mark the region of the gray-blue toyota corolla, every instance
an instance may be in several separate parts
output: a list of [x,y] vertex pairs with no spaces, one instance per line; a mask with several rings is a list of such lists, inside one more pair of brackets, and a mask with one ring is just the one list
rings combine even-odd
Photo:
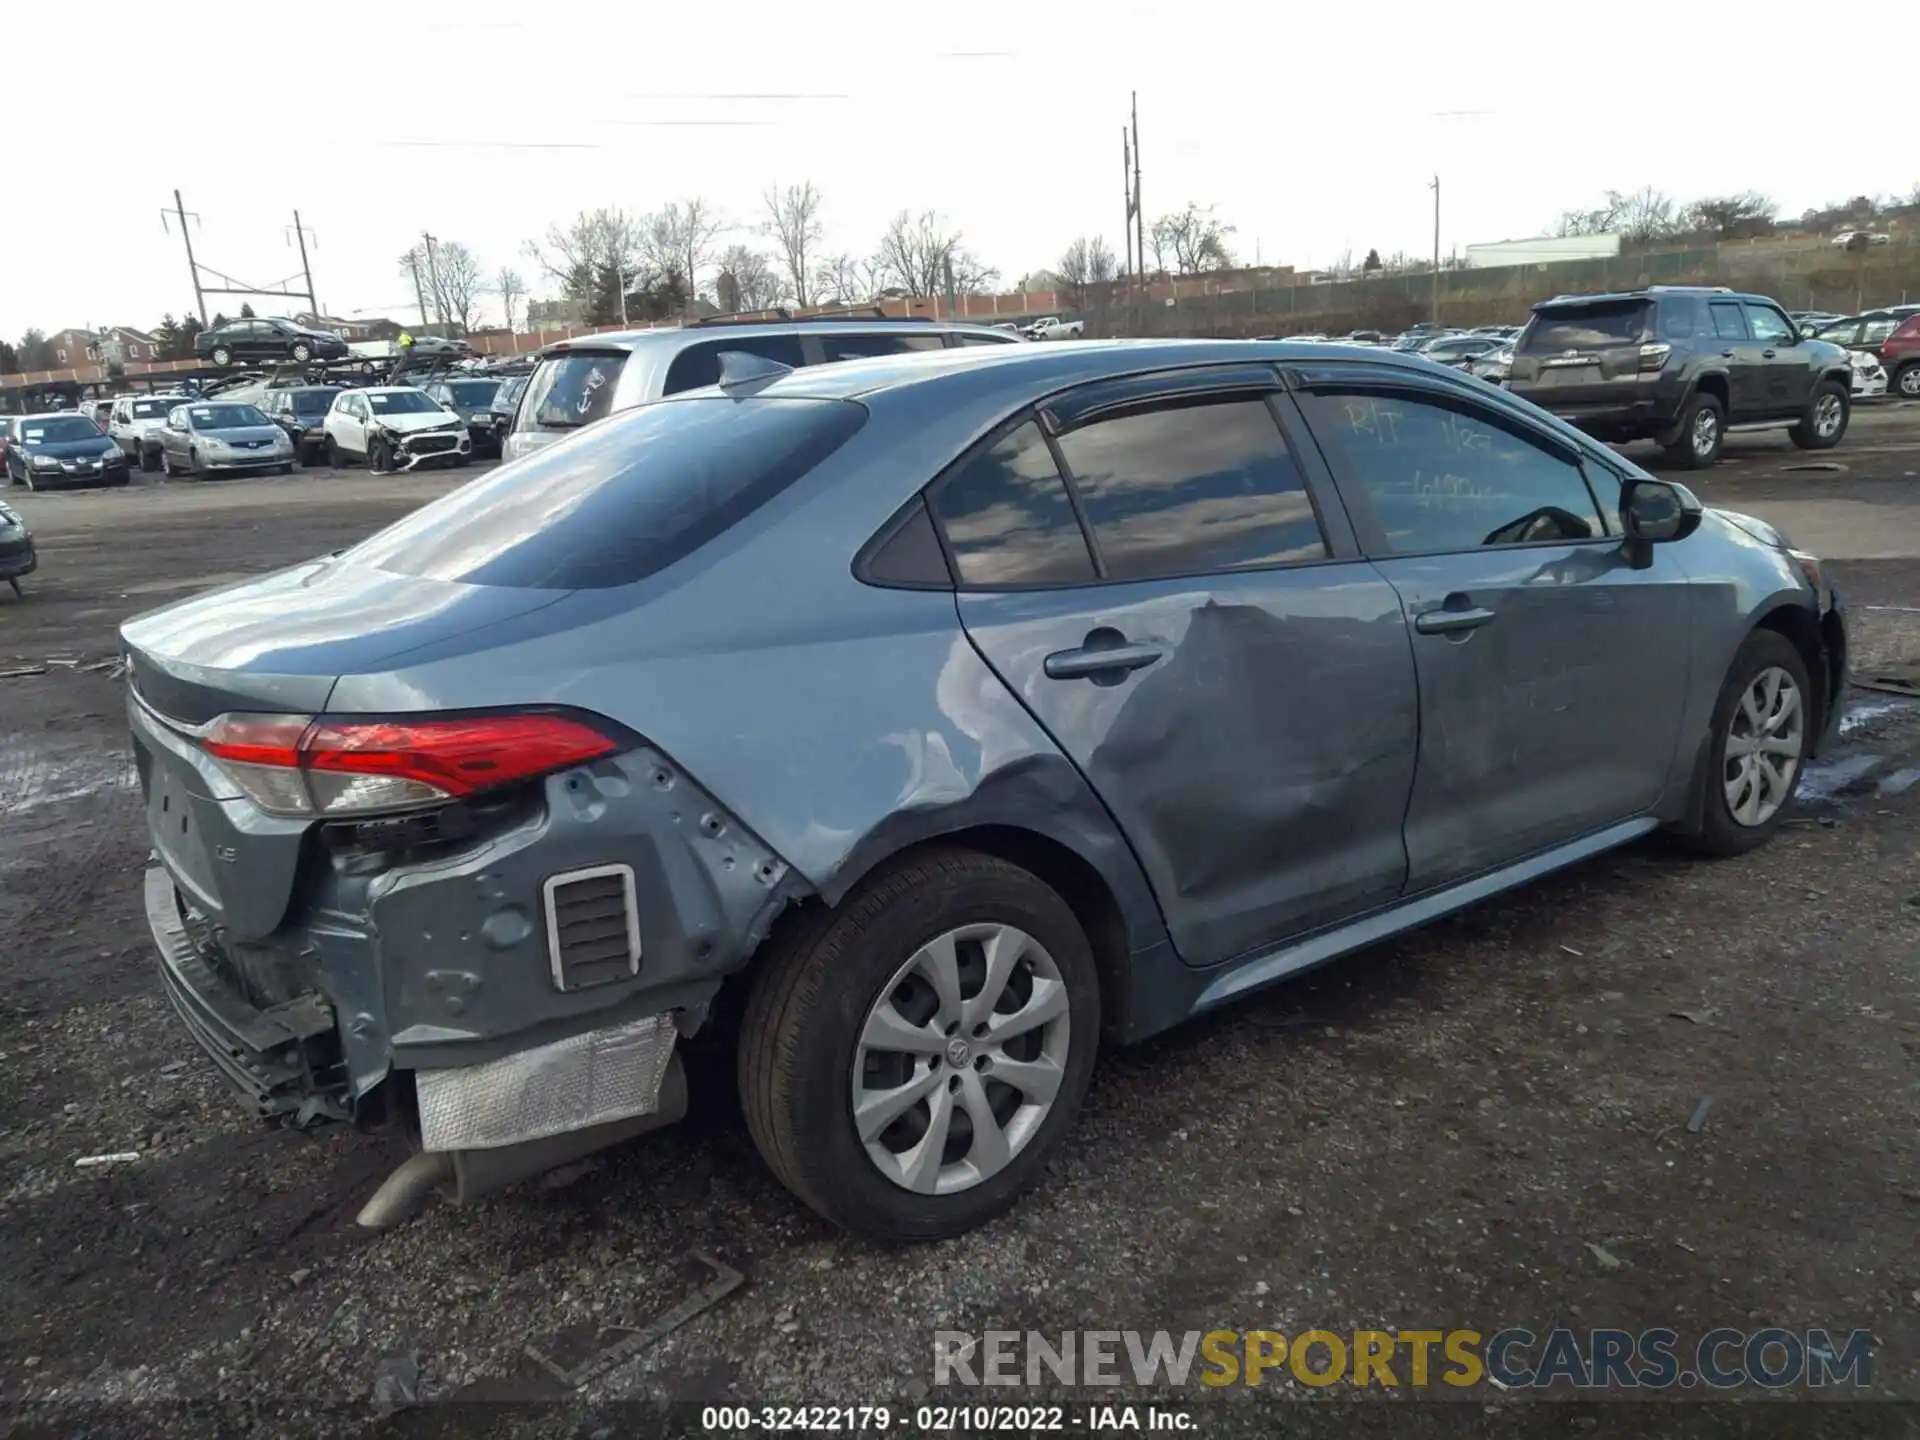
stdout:
[[367,1224],[392,1223],[444,1185],[464,1199],[683,1116],[682,1043],[703,1027],[734,1036],[742,1106],[764,1159],[798,1198],[843,1227],[897,1239],[952,1235],[1007,1209],[1066,1141],[1103,1041],[1131,1042],[1262,986],[1659,828],[1717,856],[1750,850],[1777,828],[1804,764],[1835,730],[1847,670],[1844,611],[1816,561],[1757,519],[1715,511],[1529,404],[1419,359],[1317,344],[1173,341],[961,349],[794,370],[744,352],[724,356],[720,386],[621,412],[435,501],[352,549],[139,617],[124,626],[134,744],[156,855],[145,889],[165,993],[231,1085],[264,1117],[406,1126],[419,1150],[366,1204]]

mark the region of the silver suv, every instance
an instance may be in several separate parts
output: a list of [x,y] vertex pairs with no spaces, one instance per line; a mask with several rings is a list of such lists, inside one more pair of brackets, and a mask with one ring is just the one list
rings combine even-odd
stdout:
[[706,320],[678,328],[582,336],[549,349],[534,370],[503,446],[503,460],[518,459],[572,431],[617,412],[676,393],[716,384],[721,379],[721,353],[732,352],[760,357],[794,369],[826,363],[964,346],[1020,343],[1016,335],[986,327],[864,314],[782,321]]

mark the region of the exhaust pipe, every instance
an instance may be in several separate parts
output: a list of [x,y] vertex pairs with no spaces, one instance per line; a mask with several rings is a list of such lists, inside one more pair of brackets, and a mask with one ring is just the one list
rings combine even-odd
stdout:
[[450,1199],[465,1206],[504,1187],[547,1172],[601,1150],[679,1121],[686,1115],[688,1103],[686,1077],[678,1052],[669,1057],[653,1112],[502,1147],[416,1153],[394,1171],[362,1208],[356,1220],[361,1227],[378,1230],[392,1228],[421,1213],[437,1190],[451,1184]]

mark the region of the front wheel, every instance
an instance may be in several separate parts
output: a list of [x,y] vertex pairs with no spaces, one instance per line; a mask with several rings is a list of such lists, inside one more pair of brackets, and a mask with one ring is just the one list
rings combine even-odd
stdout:
[[391,451],[387,441],[376,438],[369,442],[367,453],[367,467],[370,473],[382,474],[390,472],[392,465]]
[[335,469],[345,468],[346,461],[333,436],[328,436],[324,444],[325,457],[328,467]]
[[159,468],[162,456],[149,448],[142,446],[138,452],[138,462],[140,470],[144,473],[150,473]]
[[294,344],[291,348],[291,357],[295,362],[305,363],[312,358],[312,347],[307,343],[303,341]]
[[1702,393],[1692,397],[1683,415],[1678,437],[1665,451],[1671,461],[1683,468],[1702,469],[1710,467],[1718,458],[1724,437],[1725,423],[1724,408],[1715,396]]
[[231,350],[224,346],[217,346],[212,350],[211,357],[215,366],[224,367],[232,363],[233,356]]
[[930,1240],[961,1233],[1003,1212],[1037,1181],[1076,1114],[1091,1078],[1101,1019],[1098,977],[1086,935],[1062,898],[1032,874],[997,858],[965,850],[939,850],[898,863],[868,881],[837,909],[800,917],[774,944],[756,979],[738,1042],[739,1085],[750,1131],[763,1158],[792,1193],[836,1225],[885,1240]]
[[1843,438],[1849,422],[1851,397],[1848,388],[1833,380],[1826,380],[1816,386],[1803,418],[1790,432],[1790,439],[1795,446],[1804,450],[1821,450],[1833,448]]
[[1893,389],[1904,399],[1920,399],[1920,360],[1913,360],[1905,363],[1897,370],[1893,378]]
[[161,467],[166,478],[174,478],[177,473],[170,454],[163,452],[161,458]]
[[1792,642],[1776,631],[1761,629],[1747,636],[1733,660],[1714,710],[1698,833],[1685,837],[1693,848],[1712,856],[1738,855],[1764,844],[1780,825],[1816,733],[1813,695],[1805,662]]

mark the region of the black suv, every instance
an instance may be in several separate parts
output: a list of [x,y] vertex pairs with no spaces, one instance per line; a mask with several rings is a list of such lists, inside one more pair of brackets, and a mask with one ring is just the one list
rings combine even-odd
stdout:
[[1655,286],[1636,292],[1561,296],[1537,305],[1514,350],[1509,390],[1605,440],[1654,439],[1678,465],[1703,469],[1717,459],[1726,430],[1788,427],[1795,446],[1822,450],[1840,443],[1850,415],[1851,366],[1844,348],[1805,336],[1772,299],[1719,288]]
[[241,360],[290,360],[298,362],[344,358],[351,352],[339,335],[303,327],[281,318],[235,320],[198,334],[194,346],[196,355],[213,360],[214,365],[225,366]]
[[301,465],[320,464],[325,448],[325,418],[341,386],[295,386],[268,390],[259,407],[289,435]]

